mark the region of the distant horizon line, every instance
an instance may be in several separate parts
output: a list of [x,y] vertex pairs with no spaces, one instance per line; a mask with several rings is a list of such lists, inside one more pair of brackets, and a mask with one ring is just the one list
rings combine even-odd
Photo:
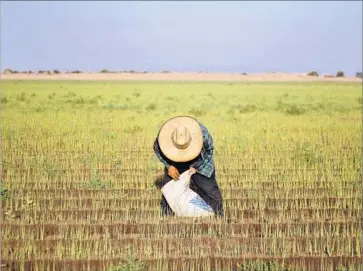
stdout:
[[[16,73],[27,74],[31,73],[46,74],[75,73],[73,74],[82,73],[138,73],[142,74],[149,73],[198,73],[221,74],[237,74],[241,75],[260,74],[303,74],[316,73],[320,75],[333,75],[332,73],[328,73],[320,72],[317,70],[312,70],[304,72],[294,72],[272,71],[249,72],[235,71],[210,71],[196,70],[192,71],[174,70],[168,70],[166,69],[157,71],[143,70],[136,70],[132,69],[128,70],[113,70],[107,69],[93,70],[71,69],[59,69],[55,68],[49,69],[21,69],[17,70],[17,69],[6,68],[0,70],[1,74],[8,73],[12,74]],[[356,76],[362,73],[362,71],[358,71],[351,75]],[[344,70],[337,70],[336,73],[342,72],[347,75]]]

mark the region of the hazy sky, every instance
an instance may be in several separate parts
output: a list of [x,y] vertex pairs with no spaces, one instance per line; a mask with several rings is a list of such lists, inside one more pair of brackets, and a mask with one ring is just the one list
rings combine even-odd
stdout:
[[238,1],[232,2],[171,2],[134,2],[118,1],[80,2],[27,1],[15,2],[1,2],[1,69],[10,68],[20,70],[37,69],[48,69],[96,71],[106,68],[110,70],[187,71],[258,72],[304,72],[312,70],[335,74],[337,70],[344,70],[348,75],[362,70],[362,1],[318,2],[313,1],[251,2]]

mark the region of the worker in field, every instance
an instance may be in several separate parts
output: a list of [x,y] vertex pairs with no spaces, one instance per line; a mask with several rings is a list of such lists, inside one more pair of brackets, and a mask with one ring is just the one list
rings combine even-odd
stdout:
[[[165,172],[162,186],[172,180],[178,180],[180,174],[187,170],[196,171],[191,178],[191,188],[203,198],[213,209],[216,215],[223,216],[223,212],[222,195],[216,180],[214,160],[214,146],[212,137],[205,126],[192,117],[184,116],[179,116],[168,120],[161,128],[156,139],[155,139],[153,148],[155,153],[158,158],[165,166]],[[161,207],[163,216],[174,215],[163,194],[162,194]]]

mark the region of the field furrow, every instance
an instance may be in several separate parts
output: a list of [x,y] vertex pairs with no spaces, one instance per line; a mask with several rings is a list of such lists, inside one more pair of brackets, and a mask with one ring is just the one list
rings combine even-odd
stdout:
[[[306,270],[334,270],[341,266],[348,266],[360,268],[361,264],[361,258],[356,256],[320,256],[312,257],[305,255],[294,257],[271,257],[264,254],[260,255],[256,254],[252,255],[247,255],[234,257],[206,255],[197,257],[193,256],[179,254],[165,259],[164,257],[156,258],[147,258],[143,260],[150,269],[155,270],[174,270],[178,269],[185,270],[234,270],[239,264],[259,260],[284,262],[290,266],[306,268]],[[118,266],[123,263],[127,262],[127,259],[120,257],[103,257],[105,258],[87,259],[80,260],[68,259],[59,260],[49,259],[39,259],[19,261],[3,260],[2,264],[12,270],[39,270],[53,270],[57,271],[66,270],[78,270],[82,271],[97,270],[106,270],[111,266]]]

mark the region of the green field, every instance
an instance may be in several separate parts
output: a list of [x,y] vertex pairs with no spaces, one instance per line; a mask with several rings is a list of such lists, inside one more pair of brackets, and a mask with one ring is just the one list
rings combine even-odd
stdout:
[[[119,270],[141,270],[143,263],[150,270],[232,270],[237,267],[241,270],[330,270],[362,270],[362,189],[361,171],[362,159],[362,84],[350,83],[287,83],[171,82],[1,81],[1,99],[2,191],[1,264],[11,266],[18,270],[110,270],[118,265]],[[217,182],[222,190],[226,215],[225,219],[160,218],[160,192],[153,184],[164,169],[153,153],[153,142],[162,123],[175,115],[192,115],[206,125],[214,139]],[[264,269],[264,263],[257,260],[276,261],[289,269]],[[127,269],[126,260],[140,269]]]

